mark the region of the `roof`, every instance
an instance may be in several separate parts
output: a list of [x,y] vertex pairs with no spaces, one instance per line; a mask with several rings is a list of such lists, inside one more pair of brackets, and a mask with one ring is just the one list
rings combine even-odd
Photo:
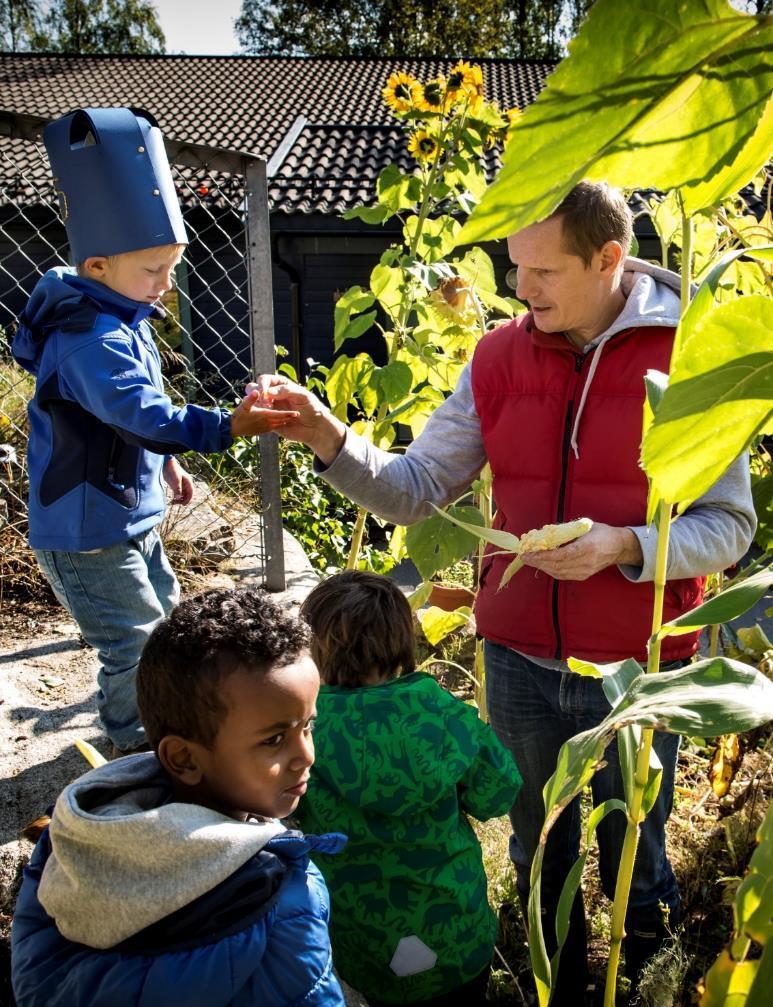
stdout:
[[[426,81],[454,67],[456,59],[394,59],[314,57],[196,56],[84,56],[53,54],[0,54],[0,105],[8,111],[52,119],[79,106],[121,105],[145,108],[155,116],[168,138],[256,154],[269,160],[280,151],[270,189],[271,208],[285,212],[336,213],[372,198],[376,176],[384,166],[397,162],[407,169],[414,163],[405,151],[401,128],[380,97],[389,74],[400,69]],[[486,96],[504,108],[526,106],[535,99],[555,63],[551,61],[481,59]],[[25,171],[40,173],[39,159],[22,147],[14,146],[14,158],[26,158]],[[0,149],[13,142],[0,138]],[[48,188],[40,177],[37,187]]]

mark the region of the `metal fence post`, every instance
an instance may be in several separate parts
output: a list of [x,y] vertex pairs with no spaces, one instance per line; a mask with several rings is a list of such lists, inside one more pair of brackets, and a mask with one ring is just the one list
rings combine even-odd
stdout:
[[[249,318],[253,366],[256,374],[271,373],[275,370],[275,347],[269,214],[266,169],[266,162],[257,158],[244,158],[244,173],[246,181],[246,228],[248,271]],[[272,434],[264,434],[258,438],[260,458],[262,511],[265,554],[265,587],[272,592],[286,589],[281,504],[279,452],[278,436]]]

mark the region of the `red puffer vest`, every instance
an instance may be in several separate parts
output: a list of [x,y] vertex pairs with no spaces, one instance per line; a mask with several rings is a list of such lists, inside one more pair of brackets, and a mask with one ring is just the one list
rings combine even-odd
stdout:
[[[645,390],[643,378],[648,368],[667,372],[675,330],[664,327],[634,328],[617,334],[603,346],[581,416],[578,434],[579,459],[571,450],[570,437],[593,354],[582,355],[562,334],[543,334],[527,316],[500,327],[480,341],[472,362],[472,390],[491,471],[497,511],[494,526],[519,535],[543,525],[585,517],[615,526],[644,526],[648,485],[639,458]],[[651,629],[654,584],[631,584],[614,565],[583,581],[559,581],[525,566],[500,593],[496,590],[511,555],[486,556],[481,571],[481,587],[475,608],[478,632],[485,638],[538,658],[579,658],[609,663],[632,656],[644,662]],[[665,592],[663,622],[696,606],[702,595],[702,578],[668,581]],[[687,657],[696,650],[698,633],[664,638],[661,660]]]

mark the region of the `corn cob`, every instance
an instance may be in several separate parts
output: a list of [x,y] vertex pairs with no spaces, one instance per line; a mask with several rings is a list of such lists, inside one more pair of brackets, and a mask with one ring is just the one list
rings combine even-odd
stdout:
[[581,518],[576,520],[559,524],[548,524],[539,529],[532,530],[521,536],[518,550],[519,554],[541,551],[550,550],[572,541],[587,533],[592,527],[593,522],[587,518]]
[[497,589],[498,591],[504,588],[512,577],[524,565],[520,555],[534,552],[551,550],[575,540],[585,534],[592,528],[593,522],[587,518],[581,518],[576,520],[559,524],[548,524],[538,529],[530,530],[520,537],[515,558],[508,566],[504,572]]

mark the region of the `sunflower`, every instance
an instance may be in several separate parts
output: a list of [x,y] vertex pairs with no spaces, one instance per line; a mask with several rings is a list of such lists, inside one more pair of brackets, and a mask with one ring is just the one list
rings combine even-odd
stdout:
[[416,80],[404,72],[395,72],[389,76],[386,87],[382,91],[383,98],[387,105],[395,112],[403,112],[407,111],[415,106],[417,89],[421,87]]
[[452,277],[441,281],[439,285],[430,293],[429,298],[431,304],[440,315],[447,320],[462,325],[474,324],[477,319],[476,305],[473,292],[465,280],[459,277]]
[[523,114],[521,109],[516,106],[506,111],[505,116],[507,121],[508,129],[512,129],[517,123]]
[[423,129],[419,129],[412,133],[408,142],[408,151],[419,161],[430,161],[436,156],[438,149],[438,140],[435,135]]
[[423,85],[417,84],[415,93],[416,105],[420,111],[442,113],[447,105],[446,82],[445,78],[440,77]]
[[477,105],[483,97],[483,79],[481,66],[471,64],[461,59],[458,64],[451,71],[447,84],[449,96],[454,100],[466,97]]

